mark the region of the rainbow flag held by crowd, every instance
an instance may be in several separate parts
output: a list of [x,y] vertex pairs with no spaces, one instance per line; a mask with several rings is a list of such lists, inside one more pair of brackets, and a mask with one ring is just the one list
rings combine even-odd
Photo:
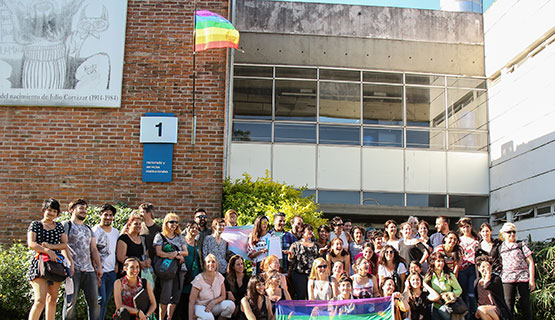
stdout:
[[229,250],[236,254],[241,255],[244,259],[249,260],[246,250],[248,242],[248,238],[251,232],[255,225],[245,225],[243,226],[230,227],[226,226],[221,236],[224,240],[228,242],[228,246]]
[[212,48],[233,48],[238,49],[239,37],[239,33],[229,21],[223,17],[210,11],[204,10],[196,11],[195,20],[195,42],[194,51],[200,51]]
[[334,301],[283,300],[279,301],[276,308],[276,320],[322,320],[326,319],[347,320],[394,320],[394,312],[391,297],[383,297],[381,298]]

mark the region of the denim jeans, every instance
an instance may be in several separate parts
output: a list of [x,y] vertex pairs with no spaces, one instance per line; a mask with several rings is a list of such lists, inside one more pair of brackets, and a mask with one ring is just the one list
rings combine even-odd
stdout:
[[460,271],[458,275],[458,280],[463,291],[461,296],[464,301],[467,305],[469,309],[469,312],[465,318],[468,319],[475,319],[474,315],[477,309],[475,296],[474,289],[474,283],[476,279],[476,273],[474,263],[472,265]]
[[63,315],[62,320],[76,320],[76,309],[79,292],[82,288],[88,308],[88,320],[94,320],[98,319],[100,309],[98,303],[98,282],[95,272],[82,272],[76,270],[73,277],[74,291],[72,295],[64,298]]
[[101,285],[98,291],[99,303],[100,307],[99,316],[98,320],[105,320],[107,305],[113,293],[114,283],[116,279],[116,275],[115,271],[110,271],[112,272],[103,273],[101,280]]

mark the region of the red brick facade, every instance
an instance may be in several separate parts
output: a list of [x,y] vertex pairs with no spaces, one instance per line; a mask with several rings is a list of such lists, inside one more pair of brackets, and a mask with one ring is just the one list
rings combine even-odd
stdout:
[[[40,207],[43,200],[50,197],[58,198],[64,209],[72,198],[82,197],[97,207],[105,202],[116,203],[122,201],[133,207],[145,201],[154,203],[158,217],[171,210],[188,219],[195,207],[203,207],[212,215],[220,215],[223,174],[227,49],[214,49],[198,53],[196,61],[197,79],[196,112],[198,116],[196,146],[191,146],[192,126],[192,55],[193,1],[128,0],[128,6],[122,98],[121,109],[90,108],[0,107],[0,242],[8,242],[15,238],[24,239],[29,221],[41,218]],[[178,143],[174,146],[172,183],[142,183],[142,146],[139,142],[140,117],[146,112],[172,112],[179,118]],[[228,17],[228,0],[197,0],[197,9],[206,9]]]

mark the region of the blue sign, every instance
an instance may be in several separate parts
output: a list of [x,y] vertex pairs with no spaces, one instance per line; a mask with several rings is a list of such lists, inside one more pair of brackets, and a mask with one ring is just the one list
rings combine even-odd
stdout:
[[[143,143],[143,161],[142,180],[145,182],[171,182],[172,178],[173,147],[173,143]],[[166,118],[172,119],[174,114],[154,113],[147,113],[145,117],[159,117],[155,119]],[[162,131],[162,122],[159,126],[158,130]],[[157,128],[153,129],[148,126],[147,130],[153,130]],[[177,126],[175,126],[175,131],[177,131]],[[145,130],[142,127],[141,131]]]
[[145,143],[143,146],[143,167],[142,180],[145,182],[171,182],[172,174],[173,144]]

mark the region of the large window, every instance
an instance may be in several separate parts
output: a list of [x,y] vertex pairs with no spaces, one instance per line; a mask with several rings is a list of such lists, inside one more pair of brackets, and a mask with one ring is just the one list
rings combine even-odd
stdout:
[[484,78],[454,76],[314,67],[279,66],[236,64],[234,68],[233,101],[233,141],[279,142],[286,143],[359,145],[365,147],[415,148],[422,149],[476,151],[487,152],[487,97]]

